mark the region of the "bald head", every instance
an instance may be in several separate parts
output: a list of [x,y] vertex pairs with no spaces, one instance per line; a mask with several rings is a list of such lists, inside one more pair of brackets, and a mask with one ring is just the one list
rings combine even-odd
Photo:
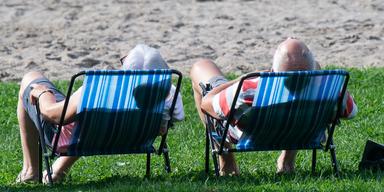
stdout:
[[272,70],[277,72],[280,71],[304,70],[315,70],[317,65],[314,59],[312,54],[308,48],[304,43],[297,39],[292,38],[288,38],[283,42],[279,45],[274,55]]

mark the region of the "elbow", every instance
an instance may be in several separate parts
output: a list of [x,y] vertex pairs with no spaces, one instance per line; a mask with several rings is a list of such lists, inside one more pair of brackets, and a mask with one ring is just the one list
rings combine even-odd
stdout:
[[179,113],[174,113],[173,118],[173,120],[178,121],[183,121],[185,119],[185,115],[183,110],[181,111],[177,112]]
[[354,104],[352,108],[353,109],[345,110],[344,112],[341,116],[342,119],[346,119],[347,120],[352,119],[357,115],[358,111],[358,109],[356,105]]
[[356,107],[355,105],[351,112],[346,118],[347,119],[352,119],[357,115],[358,111],[357,105]]
[[185,117],[184,113],[182,114],[176,118],[174,119],[177,121],[182,121],[186,118]]
[[211,96],[210,98],[208,94],[207,96],[203,97],[201,103],[201,107],[200,105],[201,110],[206,112],[210,112],[212,107],[212,101]]
[[218,114],[216,112],[213,106],[213,96],[212,96],[208,94],[208,95],[205,96],[202,100],[201,105],[200,107],[202,111],[217,119],[221,119],[222,117]]

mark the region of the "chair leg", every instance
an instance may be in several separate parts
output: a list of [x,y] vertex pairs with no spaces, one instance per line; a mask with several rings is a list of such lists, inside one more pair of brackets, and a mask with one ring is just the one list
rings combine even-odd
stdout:
[[[37,126],[38,131],[39,135],[39,173],[39,178],[41,182],[43,178],[42,175],[42,163],[41,159],[43,155],[44,156],[44,160],[45,162],[48,179],[49,182],[48,185],[51,186],[53,185],[52,175],[52,171],[50,166],[49,163],[49,158],[48,153],[46,147],[44,132],[44,130],[42,124],[38,123]],[[40,115],[39,105],[38,103],[36,104],[37,118],[38,122],[41,122]]]
[[208,129],[206,129],[206,138],[205,153],[205,171],[207,175],[209,172],[209,159],[210,153],[209,155],[210,151],[209,152],[210,145],[209,136]]
[[42,166],[42,147],[40,142],[39,141],[38,154],[39,158],[38,156],[39,168],[39,183],[42,183],[42,172],[43,174],[42,168],[43,164]]
[[163,149],[163,154],[165,165],[165,169],[167,173],[170,173],[171,171],[170,161],[169,157],[169,153],[166,143]]
[[317,158],[316,155],[316,149],[313,149],[312,154],[312,175],[315,175],[316,165]]
[[150,165],[151,153],[147,153],[146,168],[146,177],[149,178],[150,176]]
[[49,157],[46,155],[44,155],[45,162],[46,166],[47,173],[49,184],[47,185],[52,186],[53,184],[52,175],[52,171],[49,164]]
[[[51,187],[53,184],[52,176],[52,172],[51,168],[49,164],[49,159],[46,147],[46,144],[44,138],[44,134],[42,129],[39,129],[39,131],[40,143],[39,141],[40,148],[42,155],[38,158],[42,158],[40,157],[44,156],[44,159],[46,167],[47,174],[49,183],[48,183]],[[42,179],[42,169],[40,174]],[[42,168],[42,166],[40,166],[39,169]]]
[[[339,177],[339,170],[336,157],[335,151],[335,147],[333,146],[330,148],[330,149],[332,164],[335,174],[336,177]],[[332,145],[334,144],[330,144]]]
[[217,154],[213,152],[212,155],[214,167],[215,175],[216,176],[218,177],[219,175],[219,169],[218,156]]

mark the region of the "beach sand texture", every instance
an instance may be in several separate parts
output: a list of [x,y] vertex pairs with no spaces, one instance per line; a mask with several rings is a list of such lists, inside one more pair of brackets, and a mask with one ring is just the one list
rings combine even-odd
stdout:
[[257,69],[266,69],[270,67],[273,54],[279,42],[290,36],[298,37],[308,45],[321,65],[330,65],[357,67],[384,66],[384,0],[358,0],[354,1],[344,0],[307,0],[224,0],[220,1],[168,0],[40,0],[0,0],[0,81],[19,81],[26,72],[32,70],[42,71],[50,79],[69,79],[71,75],[86,69],[119,69],[119,59],[138,43],[145,43],[158,48],[170,66],[181,71],[187,75],[192,64],[199,58],[211,58],[227,73],[243,74]]

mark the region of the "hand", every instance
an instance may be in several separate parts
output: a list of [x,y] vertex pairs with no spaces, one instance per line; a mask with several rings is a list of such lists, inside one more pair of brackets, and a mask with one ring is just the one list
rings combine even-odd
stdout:
[[30,93],[30,97],[31,103],[32,105],[36,105],[37,100],[41,93],[44,91],[48,90],[48,87],[44,86],[45,85],[35,84],[31,84],[30,88],[32,89]]

